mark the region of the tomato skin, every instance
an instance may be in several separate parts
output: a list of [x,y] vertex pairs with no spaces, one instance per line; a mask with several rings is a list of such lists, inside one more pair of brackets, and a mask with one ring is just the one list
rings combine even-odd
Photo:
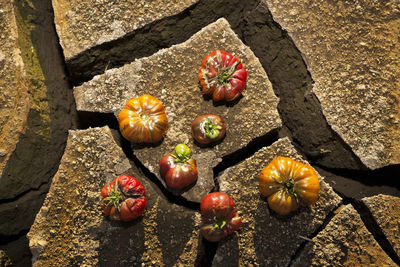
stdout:
[[318,177],[314,169],[308,165],[291,159],[286,157],[277,157],[270,162],[261,172],[259,176],[259,189],[262,195],[266,197],[270,208],[280,215],[286,215],[293,211],[297,210],[301,206],[313,205],[318,199],[319,191],[320,187]]
[[217,142],[222,139],[223,139],[226,133],[226,129],[227,127],[225,122],[221,116],[214,114],[204,114],[206,115],[201,115],[197,117],[192,121],[191,128],[191,132],[194,139],[200,144],[208,144]]
[[207,195],[202,199],[200,206],[202,217],[203,225],[201,229],[202,235],[209,241],[213,242],[217,242],[231,234],[236,230],[240,228],[242,221],[240,217],[236,213],[234,209],[234,203],[231,197],[225,193],[221,192],[215,192]]
[[[113,181],[109,184],[104,186],[101,192],[102,201],[100,201],[100,205],[103,210],[103,213],[109,216],[111,220],[128,222],[140,216],[144,211],[146,206],[145,189],[137,179],[131,176],[127,175],[120,175]],[[115,202],[112,202],[109,198],[114,196]]]
[[190,158],[190,149],[185,145],[188,150],[183,156],[176,153],[176,148],[174,153],[171,153],[164,155],[160,161],[160,172],[162,176],[165,180],[169,188],[177,190],[181,190],[187,187],[192,184],[197,180],[198,172],[195,159]]
[[212,95],[214,101],[223,101],[221,100],[231,101],[240,96],[245,87],[247,78],[247,73],[239,59],[235,57],[231,54],[217,49],[212,52],[203,59],[200,70],[199,71],[198,78],[202,87],[203,94]]
[[168,125],[168,121],[164,107],[158,99],[150,95],[143,95],[137,98],[130,99],[118,115],[119,127],[122,135],[128,140],[135,143],[154,143],[160,141],[163,137]]

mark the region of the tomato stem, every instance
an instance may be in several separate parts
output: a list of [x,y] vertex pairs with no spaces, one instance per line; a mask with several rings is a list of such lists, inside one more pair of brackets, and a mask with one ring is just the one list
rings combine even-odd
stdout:
[[115,184],[112,188],[110,192],[109,191],[109,196],[103,199],[107,202],[106,206],[110,206],[111,205],[117,208],[118,211],[120,211],[121,202],[122,198],[121,194],[117,187],[117,184]]
[[183,144],[179,144],[175,147],[174,152],[175,163],[176,162],[186,163],[189,160],[191,155],[191,151],[189,147],[187,145]]
[[233,74],[237,69],[237,68],[240,63],[240,61],[238,61],[231,72],[221,71],[218,75],[218,80],[220,84],[225,85],[229,82],[229,80]]
[[213,123],[211,119],[210,119],[204,124],[204,128],[205,136],[208,138],[213,139],[217,138],[220,132],[219,130],[223,129],[222,128],[221,126]]
[[149,119],[149,115],[145,114],[141,114],[140,117],[141,120],[144,121],[148,120]]
[[298,198],[298,194],[295,189],[294,186],[295,183],[292,177],[287,177],[285,181],[279,181],[273,177],[271,176],[272,179],[276,182],[282,185],[284,191],[285,189],[289,194],[293,195],[296,199]]
[[215,219],[215,223],[212,229],[214,230],[218,228],[222,229],[226,226],[227,222],[225,218],[213,218]]

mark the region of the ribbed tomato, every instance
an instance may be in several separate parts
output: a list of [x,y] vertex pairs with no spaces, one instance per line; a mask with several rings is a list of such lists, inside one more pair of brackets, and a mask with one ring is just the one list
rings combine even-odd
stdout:
[[209,241],[213,242],[217,242],[231,234],[236,230],[240,228],[242,221],[240,217],[236,213],[234,209],[234,202],[231,197],[227,194],[222,192],[215,192],[207,195],[202,199],[200,207],[202,215],[202,219],[203,225],[201,228],[201,232],[204,237]]
[[175,148],[173,153],[169,153],[162,158],[160,162],[160,172],[162,176],[165,180],[168,187],[172,189],[181,190],[185,188],[194,183],[197,179],[198,172],[195,159],[191,158],[191,151],[187,145],[183,144],[178,144]]
[[168,120],[162,103],[156,98],[150,95],[145,94],[137,98],[130,99],[126,104],[119,114],[118,118],[121,134],[129,141],[137,143],[154,143],[160,141],[163,137],[168,125]]
[[222,100],[231,101],[240,96],[245,87],[247,78],[247,71],[243,67],[239,59],[224,51],[220,50],[215,50],[208,55],[203,59],[199,73],[198,78],[202,87],[203,94],[212,95],[214,101],[220,101]]
[[205,115],[201,115],[196,118],[192,121],[191,128],[192,135],[195,140],[200,144],[205,144],[214,143],[220,140],[225,136],[226,130],[226,124],[224,120],[219,115],[211,114],[207,114]]
[[314,169],[308,165],[291,159],[286,157],[277,157],[270,162],[261,172],[259,176],[259,189],[262,195],[266,196],[270,208],[280,215],[286,215],[302,206],[314,204],[318,199],[319,191],[320,187],[318,177]]
[[106,215],[109,215],[111,220],[120,221],[130,221],[140,216],[143,212],[146,206],[145,189],[137,179],[131,176],[127,175],[119,175],[114,181],[107,185],[102,188],[101,193],[102,198],[100,205]]

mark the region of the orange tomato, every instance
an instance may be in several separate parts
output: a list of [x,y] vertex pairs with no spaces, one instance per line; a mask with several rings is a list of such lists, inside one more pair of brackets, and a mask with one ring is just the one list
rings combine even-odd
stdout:
[[145,94],[137,98],[130,99],[126,104],[119,114],[118,118],[120,130],[123,136],[129,141],[137,143],[154,143],[160,141],[163,137],[168,125],[168,120],[162,103],[156,98],[150,95]]
[[314,204],[318,199],[319,191],[320,187],[318,177],[314,169],[310,166],[286,157],[277,157],[270,162],[261,172],[259,176],[259,189],[262,195],[266,197],[270,208],[280,215],[286,215],[302,206]]

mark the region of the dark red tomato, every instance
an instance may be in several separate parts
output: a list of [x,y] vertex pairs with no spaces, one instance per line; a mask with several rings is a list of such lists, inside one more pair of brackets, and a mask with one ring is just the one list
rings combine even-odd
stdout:
[[199,116],[192,121],[191,128],[192,136],[198,143],[203,144],[207,144],[219,141],[225,136],[226,130],[226,124],[220,115],[209,114]]
[[107,185],[102,188],[101,193],[102,198],[100,205],[106,215],[109,215],[111,220],[120,221],[130,221],[140,216],[143,212],[146,206],[145,189],[137,179],[131,176],[127,175],[119,175],[114,181]]
[[219,192],[215,192],[207,195],[202,199],[200,207],[202,215],[203,227],[202,225],[201,231],[202,235],[208,240],[212,242],[217,242],[231,234],[236,230],[240,228],[242,221],[240,217],[236,213],[234,209],[234,203],[231,197],[225,193]]
[[231,101],[240,96],[245,87],[247,78],[247,71],[243,67],[239,59],[224,51],[220,50],[215,50],[204,58],[198,75],[198,78],[202,87],[203,94],[212,95],[214,101],[220,101],[222,100]]
[[161,159],[160,164],[160,172],[162,176],[165,180],[169,188],[177,190],[181,190],[194,183],[197,179],[198,172],[195,159],[191,158],[191,151],[188,146],[183,144],[180,144],[175,147],[174,152],[166,155]]

